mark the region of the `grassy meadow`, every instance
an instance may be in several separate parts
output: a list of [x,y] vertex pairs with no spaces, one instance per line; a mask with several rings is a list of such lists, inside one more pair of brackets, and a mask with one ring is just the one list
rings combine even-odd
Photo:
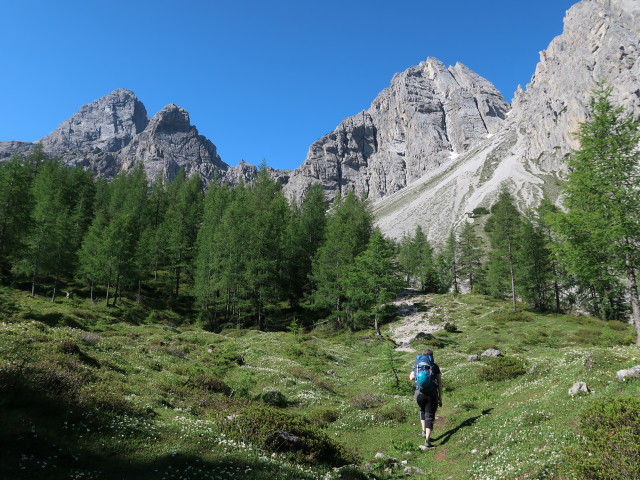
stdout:
[[[615,371],[640,364],[640,355],[631,326],[621,322],[604,322],[587,316],[532,313],[524,309],[512,314],[508,303],[477,295],[430,295],[410,299],[435,322],[442,325],[433,338],[410,345],[417,350],[431,346],[444,375],[444,405],[438,412],[433,438],[436,449],[420,452],[419,420],[408,375],[416,353],[396,349],[388,337],[389,325],[402,319],[390,316],[383,328],[384,340],[376,340],[373,331],[343,332],[320,328],[307,332],[297,328],[270,332],[227,328],[218,334],[206,332],[187,318],[163,311],[147,311],[131,302],[109,309],[80,298],[66,299],[29,298],[24,291],[0,288],[0,443],[0,464],[3,479],[150,479],[158,480],[235,479],[405,479],[405,468],[416,467],[411,478],[472,480],[572,478],[566,467],[585,442],[579,417],[603,400],[640,396],[640,381],[616,382]],[[504,358],[469,362],[468,357],[490,348],[500,349]],[[571,397],[567,391],[577,381],[585,381],[593,393]]]

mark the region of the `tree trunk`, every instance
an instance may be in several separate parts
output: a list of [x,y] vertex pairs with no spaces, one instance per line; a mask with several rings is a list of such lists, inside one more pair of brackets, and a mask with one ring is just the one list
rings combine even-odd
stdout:
[[554,281],[554,288],[555,296],[556,310],[555,308],[556,313],[560,313],[561,312],[560,301],[560,291],[557,279],[555,280]]
[[110,284],[108,281],[107,285],[105,301],[105,306],[109,307]]
[[378,314],[376,313],[374,317],[374,327],[376,334],[376,338],[378,339],[382,339],[382,335],[379,327]]
[[55,301],[57,290],[57,288],[58,280],[57,275],[54,281],[53,290],[51,299],[51,303],[54,303]]
[[115,307],[117,306],[117,302],[119,298],[120,294],[120,287],[121,289],[119,274],[116,281],[116,284],[114,290],[114,294],[112,306]]
[[90,283],[90,299],[92,304],[95,304],[94,295],[94,284],[93,279]]
[[31,298],[35,297],[35,290],[36,276],[36,272],[35,268],[33,273],[32,280]]
[[175,290],[176,299],[178,298],[179,294],[180,275],[181,271],[180,267],[176,267],[175,271],[176,275],[176,279]]
[[629,283],[630,295],[632,310],[632,318],[637,334],[636,345],[640,346],[640,301],[638,293],[637,282],[636,276],[634,268],[630,264],[627,257],[627,276]]
[[516,309],[516,300],[515,281],[515,277],[513,264],[512,251],[512,245],[510,241],[509,243],[508,251],[509,253],[509,264],[511,280],[512,294],[513,310],[515,313]]

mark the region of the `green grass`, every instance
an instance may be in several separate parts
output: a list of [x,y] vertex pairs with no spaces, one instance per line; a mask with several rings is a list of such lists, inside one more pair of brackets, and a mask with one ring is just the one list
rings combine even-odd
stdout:
[[[609,398],[640,396],[640,381],[615,382],[615,371],[640,364],[640,355],[631,326],[618,322],[603,322],[586,316],[534,314],[523,310],[514,316],[505,302],[477,295],[433,295],[424,300],[437,320],[456,324],[457,332],[438,331],[435,336],[445,345],[434,352],[445,382],[444,405],[439,411],[434,434],[436,449],[419,453],[419,423],[407,376],[415,354],[391,350],[389,341],[376,341],[373,332],[264,332],[231,329],[218,334],[205,332],[185,319],[141,310],[132,316],[133,303],[110,309],[82,300],[28,298],[23,292],[6,288],[0,290],[0,441],[6,446],[0,453],[3,478],[90,479],[115,478],[158,479],[295,479],[340,478],[335,468],[346,462],[364,465],[379,451],[425,470],[424,478],[476,479],[553,478],[566,453],[580,447],[579,417],[593,402]],[[513,378],[482,375],[492,362],[467,362],[467,356],[495,347],[526,370]],[[293,431],[306,443],[295,453],[271,434],[279,429]],[[575,381],[585,381],[595,393],[571,398],[567,392]],[[374,471],[378,478],[403,478],[402,467],[385,474],[386,464]],[[399,371],[399,386],[391,367]]]

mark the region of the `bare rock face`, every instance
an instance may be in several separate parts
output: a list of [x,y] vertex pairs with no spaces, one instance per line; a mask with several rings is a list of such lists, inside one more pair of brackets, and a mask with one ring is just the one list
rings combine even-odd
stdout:
[[188,177],[198,173],[207,181],[214,177],[217,172],[225,172],[229,167],[222,161],[217,153],[215,145],[204,137],[198,134],[197,128],[191,125],[188,112],[177,105],[171,104],[165,107],[152,118],[145,130],[138,135],[124,148],[117,154],[117,162],[120,171],[127,171],[133,167],[137,161],[142,161],[148,178],[154,179],[159,175],[165,178],[174,178],[183,168]]
[[[200,174],[206,184],[215,177],[223,181],[229,168],[220,158],[213,143],[199,134],[195,126],[191,125],[188,112],[173,104],[166,106],[150,120],[144,106],[130,90],[119,89],[85,106],[39,142],[47,155],[63,158],[66,164],[83,166],[92,170],[96,175],[109,178],[123,171],[128,171],[138,162],[142,162],[149,179],[154,179],[159,175],[172,180],[183,167],[188,176]],[[0,142],[0,160],[15,154],[27,155],[36,144],[23,142]],[[239,166],[230,172],[230,181],[234,182],[241,178],[245,180],[256,173],[246,166]]]
[[77,152],[78,159],[87,154],[96,154],[102,152],[117,152],[129,144],[134,137],[145,129],[149,121],[145,107],[130,90],[118,89],[96,101],[82,107],[78,112],[58,126],[51,134],[43,138],[41,142],[45,151],[50,154],[66,156],[71,152]]
[[284,189],[290,197],[301,198],[312,183],[322,183],[329,200],[339,192],[344,193],[353,190],[375,201],[401,189],[433,169],[475,146],[498,129],[505,119],[509,106],[491,83],[460,64],[447,68],[438,59],[430,58],[420,64],[394,76],[390,86],[378,95],[368,110],[343,120],[337,128],[314,143],[301,167],[292,173]]
[[574,135],[580,123],[588,118],[590,97],[600,80],[612,87],[612,101],[640,114],[640,3],[634,0],[583,0],[568,10],[564,25],[564,32],[553,40],[548,49],[540,54],[541,59],[526,90],[519,88],[514,98],[511,112],[495,133],[455,159],[441,164],[402,190],[379,201],[374,207],[379,226],[384,233],[396,238],[415,230],[416,225],[421,225],[430,240],[442,243],[450,231],[469,219],[468,214],[478,207],[491,208],[500,189],[506,187],[512,192],[521,210],[536,206],[545,194],[553,200],[558,199],[569,152],[579,146]]

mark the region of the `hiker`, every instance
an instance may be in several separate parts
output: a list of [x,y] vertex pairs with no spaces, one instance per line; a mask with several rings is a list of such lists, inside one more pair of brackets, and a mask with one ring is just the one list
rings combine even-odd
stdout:
[[430,436],[434,425],[435,415],[438,406],[442,406],[442,385],[441,372],[439,366],[434,362],[432,349],[428,348],[423,351],[422,355],[417,355],[409,379],[416,382],[414,397],[420,409],[420,417],[422,430],[421,435],[425,437],[425,445],[428,449],[434,447],[430,442]]

